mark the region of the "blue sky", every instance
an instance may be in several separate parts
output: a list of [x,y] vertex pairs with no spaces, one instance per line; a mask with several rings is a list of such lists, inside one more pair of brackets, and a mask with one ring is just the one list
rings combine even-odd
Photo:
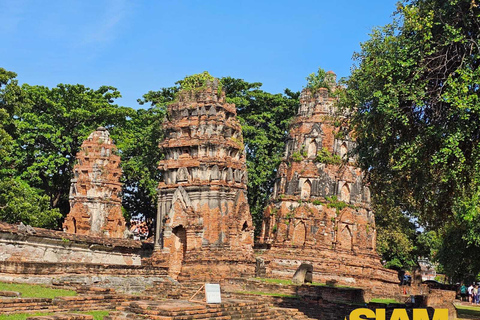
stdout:
[[259,0],[255,1],[199,0],[195,1],[159,0],[155,1],[99,0],[70,1],[66,0],[0,0],[0,67],[17,73],[19,82],[52,87],[60,83],[80,83],[92,88],[107,85],[118,87],[123,97],[116,103],[137,108],[136,100],[148,91],[170,86],[186,76],[208,70],[214,77],[231,76],[253,82],[262,82],[264,90],[274,93],[281,92],[286,88],[300,91],[305,84],[305,77],[320,67],[334,71],[340,77],[349,75],[352,64],[352,54],[360,48],[360,43],[368,39],[368,35],[373,27],[388,24],[396,7],[396,0],[345,1],[303,1]]

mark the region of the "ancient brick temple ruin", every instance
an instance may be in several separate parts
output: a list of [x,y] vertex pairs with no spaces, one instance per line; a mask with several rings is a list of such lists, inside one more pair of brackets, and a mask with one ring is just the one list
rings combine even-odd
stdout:
[[[397,273],[382,267],[380,259],[375,250],[376,233],[374,215],[370,208],[370,195],[368,187],[364,186],[362,172],[355,164],[355,160],[350,151],[356,146],[351,134],[340,125],[345,117],[337,112],[334,106],[335,99],[331,93],[337,88],[333,79],[330,89],[320,88],[315,91],[304,89],[301,94],[298,113],[291,126],[284,159],[280,165],[270,204],[265,209],[259,247],[268,248],[263,255],[267,276],[290,278],[301,262],[313,263],[315,281],[362,285],[363,281],[377,280],[398,283]],[[334,80],[334,74],[329,74]]]
[[117,238],[123,238],[126,224],[122,214],[120,193],[123,187],[120,181],[121,174],[120,157],[115,154],[116,147],[113,143],[108,131],[104,127],[100,127],[85,140],[76,156],[77,162],[74,167],[74,177],[71,184],[70,195],[70,203],[71,209],[65,220],[63,227],[66,232],[84,235],[103,236]]
[[166,132],[166,140],[161,144],[166,158],[160,162],[163,180],[158,187],[158,201],[157,230],[163,230],[162,234],[156,233],[155,245],[167,262],[172,276],[181,276],[202,278],[223,277],[227,275],[252,274],[254,265],[253,254],[253,227],[247,199],[247,178],[246,165],[241,127],[236,117],[236,109],[234,104],[226,103],[225,96],[217,80],[206,82],[203,87],[180,91],[177,95],[176,102],[168,106],[168,117],[164,125]]

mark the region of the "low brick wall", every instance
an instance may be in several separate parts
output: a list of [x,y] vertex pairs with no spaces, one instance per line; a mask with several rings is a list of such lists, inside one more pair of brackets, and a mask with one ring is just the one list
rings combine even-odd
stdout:
[[159,267],[145,266],[112,265],[104,264],[78,263],[54,263],[32,262],[0,261],[0,274],[33,275],[51,275],[83,274],[92,275],[90,274],[104,275],[166,275],[166,268]]
[[111,290],[109,290],[107,294],[103,294],[100,292],[93,294],[73,296],[63,297],[58,297],[54,299],[40,298],[8,298],[0,299],[0,314],[21,313],[46,312],[84,311],[99,310],[113,310],[118,306],[127,301],[148,300],[150,297],[132,295],[118,294]]
[[110,288],[114,288],[120,291],[129,293],[138,292],[143,292],[146,288],[153,287],[156,283],[167,282],[167,270],[164,268],[149,266],[133,266],[67,263],[16,262],[0,261],[0,281],[63,286],[93,285]]
[[453,303],[456,297],[456,291],[448,290],[431,289],[425,299],[425,305],[435,308],[441,308],[449,310],[449,319],[457,319],[457,314],[456,309]]
[[125,265],[141,265],[142,258],[150,256],[153,250],[153,244],[145,242],[123,239],[119,239],[105,238],[71,234],[60,231],[51,230],[39,228],[27,228],[0,222],[0,261],[37,262],[62,263],[85,263],[102,264]]

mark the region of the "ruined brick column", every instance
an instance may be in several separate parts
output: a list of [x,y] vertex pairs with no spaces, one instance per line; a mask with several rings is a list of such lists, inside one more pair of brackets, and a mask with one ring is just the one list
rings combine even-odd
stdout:
[[123,238],[125,229],[125,221],[122,214],[121,205],[122,200],[119,196],[122,189],[120,178],[122,173],[120,167],[120,157],[114,153],[116,149],[108,132],[104,127],[98,127],[82,144],[81,149],[76,156],[76,163],[74,167],[74,177],[71,184],[70,195],[70,205],[71,209],[64,222],[63,227],[66,232],[86,235],[101,236],[116,238]]
[[[335,109],[335,99],[327,88],[320,88],[315,91],[308,89],[301,91],[299,112],[291,125],[284,158],[279,168],[270,203],[265,210],[261,235],[259,241],[262,248],[271,248],[263,256],[266,261],[267,274],[272,277],[291,278],[296,268],[304,261],[314,264],[314,281],[334,281],[349,285],[360,285],[365,281],[376,279],[397,282],[397,274],[383,268],[375,249],[376,236],[374,215],[370,207],[370,192],[363,182],[363,173],[355,164],[355,159],[351,152],[355,145],[353,137],[342,124],[346,117]],[[337,88],[334,79],[329,90],[333,91]]]
[[168,106],[168,115],[165,123],[166,139],[160,146],[164,150],[165,159],[160,162],[163,180],[158,187],[158,201],[157,230],[162,230],[164,234],[157,233],[155,244],[161,251],[168,264],[171,276],[187,278],[208,279],[253,273],[253,227],[247,199],[247,175],[243,141],[240,124],[236,118],[235,105],[226,103],[224,93],[216,80],[207,82],[203,87],[181,91],[177,94],[176,102]]

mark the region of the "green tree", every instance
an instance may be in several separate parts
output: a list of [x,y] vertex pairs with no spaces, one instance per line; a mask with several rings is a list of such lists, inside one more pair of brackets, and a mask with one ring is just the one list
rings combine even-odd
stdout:
[[24,96],[16,78],[16,74],[0,67],[0,220],[12,223],[17,223],[21,221],[32,226],[43,227],[52,227],[56,225],[57,221],[61,216],[57,210],[50,210],[48,197],[41,195],[41,191],[31,188],[28,183],[15,176],[18,172],[15,165],[14,144],[17,133],[16,125],[14,120],[22,105]]
[[373,209],[375,213],[375,218],[377,233],[377,250],[385,262],[386,267],[398,270],[403,269],[409,270],[416,265],[415,245],[416,231],[416,226],[407,216],[403,214],[399,208],[391,205],[387,199],[373,195]]
[[0,181],[0,220],[5,222],[12,223],[22,222],[31,226],[40,227],[52,228],[57,226],[58,221],[62,216],[58,209],[50,209],[49,197],[45,195],[39,195],[40,191],[32,188],[24,181],[18,178],[5,178]]
[[152,102],[152,107],[147,109],[139,109],[132,115],[125,125],[119,128],[114,128],[112,135],[116,140],[122,162],[123,197],[122,204],[126,212],[126,217],[141,216],[154,219],[156,217],[157,187],[160,180],[160,172],[158,169],[158,162],[162,158],[162,154],[159,144],[164,137],[164,133],[162,125],[165,114],[164,102],[165,95],[158,96],[153,92],[154,97],[147,93],[141,103]]
[[[478,218],[478,202],[472,203],[470,199],[478,199],[480,159],[479,93],[480,73],[478,68],[480,60],[479,40],[480,8],[476,0],[412,0],[401,3],[394,21],[389,25],[374,30],[369,40],[361,45],[361,52],[355,55],[357,63],[346,83],[347,91],[342,103],[353,110],[352,123],[357,135],[359,162],[368,173],[373,190],[389,190],[382,195],[390,199],[393,207],[399,208],[402,212],[415,217],[428,230],[437,230],[446,244],[450,227],[468,231],[477,226]],[[480,248],[480,233],[465,232],[461,239],[471,244],[470,248]],[[461,259],[461,247],[456,258],[438,255],[444,259]],[[468,200],[470,205],[462,205]]]
[[298,109],[299,99],[299,93],[286,89],[284,94],[271,94],[260,89],[261,83],[248,83],[241,79],[227,77],[220,79],[227,96],[227,101],[236,105],[238,118],[241,122],[246,153],[248,173],[248,199],[251,211],[256,228],[256,232],[260,231],[263,212],[272,189],[278,167],[281,161],[285,148],[285,143],[288,133],[290,121]]
[[75,157],[84,139],[99,126],[110,128],[124,124],[128,116],[133,115],[133,110],[113,104],[115,98],[121,97],[116,88],[103,86],[96,90],[91,89],[81,85],[67,85],[61,84],[51,89],[46,87],[22,85],[22,93],[25,98],[14,120],[17,131],[14,143],[15,163],[17,175],[31,186],[42,191],[50,200],[50,207],[59,209],[63,215],[69,212],[68,196]]
[[13,174],[14,170],[14,159],[12,156],[12,147],[13,139],[12,135],[15,136],[14,115],[18,112],[20,103],[22,99],[21,90],[16,79],[16,74],[0,67],[0,161],[1,165],[0,170],[0,179]]

